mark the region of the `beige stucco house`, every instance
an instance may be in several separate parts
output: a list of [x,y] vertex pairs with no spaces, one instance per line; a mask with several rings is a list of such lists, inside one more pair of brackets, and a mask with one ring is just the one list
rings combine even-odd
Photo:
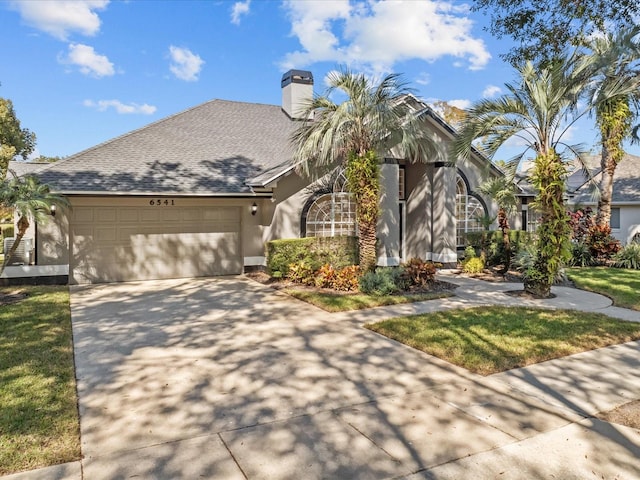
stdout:
[[[53,221],[34,230],[35,248],[32,274],[68,279],[71,284],[237,274],[254,267],[265,265],[265,242],[275,239],[320,235],[357,234],[354,206],[339,173],[314,183],[297,172],[291,160],[290,134],[301,124],[297,114],[301,100],[313,94],[313,78],[310,72],[293,70],[282,76],[282,105],[270,105],[214,100],[171,116],[81,152],[37,171],[39,178],[69,198],[72,210],[58,213]],[[446,149],[455,132],[424,103],[409,95],[401,99],[410,103],[427,128],[434,131],[442,145],[442,156],[411,164],[389,153],[382,163],[383,189],[379,235],[379,265],[396,265],[414,256],[445,263],[455,263],[464,232],[481,228],[476,216],[495,213],[495,206],[474,191],[484,175],[500,175],[499,171],[479,155],[464,164],[453,165],[447,162]]]

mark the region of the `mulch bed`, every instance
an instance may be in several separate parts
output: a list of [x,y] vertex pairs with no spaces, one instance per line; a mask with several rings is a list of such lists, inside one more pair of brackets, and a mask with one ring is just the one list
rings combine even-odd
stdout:
[[[291,282],[285,279],[275,279],[269,276],[266,272],[259,271],[245,273],[245,276],[264,285],[270,286],[272,288],[279,290],[290,288],[295,288],[301,290],[305,290],[323,292],[339,295],[349,295],[355,292],[340,291],[303,285],[298,283]],[[432,281],[424,288],[413,288],[407,291],[399,292],[398,295],[405,295],[440,292],[448,292],[453,290],[459,286],[445,281]]]

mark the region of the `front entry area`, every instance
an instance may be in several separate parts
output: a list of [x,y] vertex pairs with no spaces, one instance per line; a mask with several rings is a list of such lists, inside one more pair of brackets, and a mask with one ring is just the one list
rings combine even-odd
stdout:
[[242,264],[240,234],[240,206],[200,206],[183,199],[170,198],[144,199],[133,201],[139,205],[99,205],[75,206],[71,212],[70,235],[72,250],[70,261],[70,283],[77,284],[128,281],[238,274],[242,272]]

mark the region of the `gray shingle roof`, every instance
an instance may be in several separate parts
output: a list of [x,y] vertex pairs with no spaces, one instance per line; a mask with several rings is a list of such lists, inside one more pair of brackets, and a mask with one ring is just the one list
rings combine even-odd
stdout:
[[48,162],[39,162],[17,161],[10,161],[8,168],[14,172],[18,176],[27,175],[25,174],[34,173],[52,165]]
[[[640,202],[640,157],[627,154],[618,165],[615,172],[614,177],[612,203]],[[570,176],[570,184],[574,186],[578,186],[574,202],[585,203],[593,202],[593,198],[587,181],[587,177],[582,171],[578,170]],[[599,157],[593,156],[589,156],[586,160],[590,168],[591,174],[594,175],[595,181],[599,183],[601,178],[599,163]]]
[[41,180],[51,185],[57,191],[68,193],[194,194],[246,194],[251,192],[250,180],[279,166],[286,169],[292,153],[289,144],[290,135],[299,124],[289,119],[279,106],[217,100],[212,100],[86,150],[54,164],[39,173]]

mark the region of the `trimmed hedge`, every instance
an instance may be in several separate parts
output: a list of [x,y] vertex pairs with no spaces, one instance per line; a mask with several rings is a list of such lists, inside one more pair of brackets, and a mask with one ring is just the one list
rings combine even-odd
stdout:
[[281,278],[288,276],[290,265],[303,262],[315,270],[324,265],[330,265],[337,270],[351,265],[358,264],[358,246],[357,237],[344,237],[311,237],[296,239],[284,239],[267,242],[266,248],[268,272],[274,277]]

